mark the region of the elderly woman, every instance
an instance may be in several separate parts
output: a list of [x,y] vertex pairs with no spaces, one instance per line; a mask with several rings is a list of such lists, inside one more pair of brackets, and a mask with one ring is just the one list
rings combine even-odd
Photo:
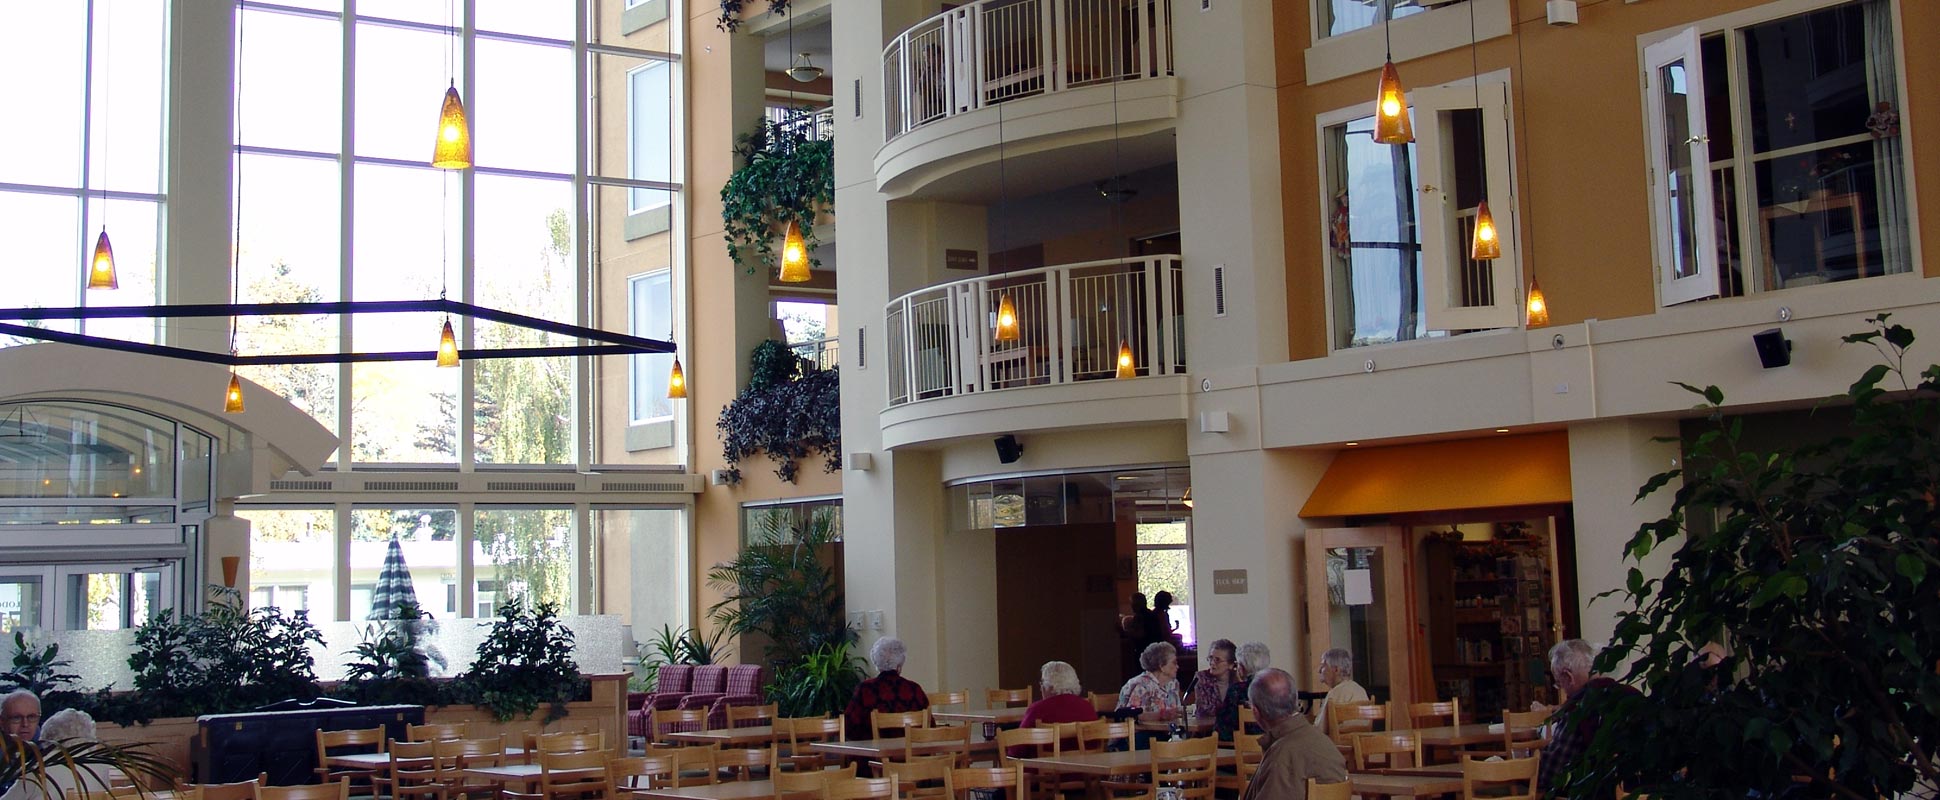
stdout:
[[[1049,661],[1040,668],[1040,682],[1041,698],[1027,708],[1020,724],[1024,728],[1064,723],[1096,721],[1099,717],[1091,702],[1082,696],[1082,686],[1074,668],[1064,661]],[[1030,753],[1030,746],[1013,747],[1012,755],[1021,757]],[[1075,745],[1075,741],[1067,741],[1067,747]]]
[[1236,646],[1230,639],[1216,639],[1205,651],[1207,668],[1198,672],[1194,677],[1192,690],[1194,710],[1200,719],[1211,720],[1216,719],[1224,712],[1231,687],[1242,679],[1243,675],[1236,667]]
[[[49,763],[45,767],[45,781],[24,776],[1,796],[5,800],[44,800],[51,797],[79,798],[90,794],[107,797],[111,786],[130,786],[129,778],[117,768],[101,765],[89,765],[78,770],[59,762],[60,755],[50,753]],[[91,716],[79,710],[68,709],[53,714],[42,723],[39,733],[40,742],[73,745],[98,741],[95,723]]]
[[906,647],[898,638],[885,637],[875,642],[870,651],[870,662],[878,672],[877,676],[863,681],[858,686],[844,713],[848,739],[852,741],[874,739],[870,715],[876,711],[894,712],[923,710],[929,707],[928,696],[920,685],[901,676],[900,671],[906,660]]
[[1236,653],[1236,664],[1234,670],[1241,675],[1228,688],[1216,720],[1216,728],[1220,739],[1229,741],[1238,727],[1238,708],[1248,703],[1248,693],[1253,677],[1271,666],[1269,649],[1264,643],[1253,641],[1238,646]]
[[1156,642],[1146,646],[1139,656],[1139,663],[1143,671],[1126,682],[1121,689],[1119,703],[1120,707],[1136,707],[1142,710],[1140,720],[1165,722],[1178,718],[1184,710],[1176,677],[1178,666],[1176,649],[1168,642]]

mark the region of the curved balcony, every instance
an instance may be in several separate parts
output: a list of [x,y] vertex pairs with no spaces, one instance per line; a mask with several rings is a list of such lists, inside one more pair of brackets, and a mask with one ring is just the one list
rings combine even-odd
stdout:
[[[1131,347],[1134,373],[1141,377],[1185,374],[1181,263],[1173,254],[1045,267],[976,278],[929,287],[897,298],[886,306],[891,407],[946,397],[1028,387],[1116,380],[1120,343]],[[996,340],[996,313],[1008,295],[1018,317],[1018,336],[1011,341]]]

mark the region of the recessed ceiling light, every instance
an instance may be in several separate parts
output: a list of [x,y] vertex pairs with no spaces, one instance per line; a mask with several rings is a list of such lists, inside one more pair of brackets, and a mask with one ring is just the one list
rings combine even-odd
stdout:
[[1359,442],[1351,441],[1344,444],[1350,447],[1359,445]]
[[1506,428],[1497,428],[1494,432],[1501,433],[1506,433],[1511,432]]

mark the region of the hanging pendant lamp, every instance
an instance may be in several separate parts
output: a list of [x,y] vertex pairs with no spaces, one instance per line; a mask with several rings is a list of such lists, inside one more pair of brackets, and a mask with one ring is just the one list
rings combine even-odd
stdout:
[[1136,377],[1136,372],[1133,352],[1129,346],[1128,341],[1121,339],[1121,344],[1118,352],[1115,378],[1120,379],[1128,379]]
[[1544,295],[1536,278],[1532,273],[1527,295],[1526,308],[1527,326],[1532,328],[1545,326],[1549,324],[1549,316]]
[[1192,491],[1191,487],[1187,487],[1182,498],[1182,503],[1186,508],[1190,509],[1194,507],[1194,502],[1192,498]]
[[442,326],[438,345],[436,362],[438,367],[454,367],[458,366],[460,359],[452,325],[448,316]]
[[1007,292],[1001,296],[996,319],[996,324],[993,336],[995,341],[1004,342],[1018,341],[1021,336],[1017,312],[1010,294]]
[[783,242],[779,280],[785,283],[801,283],[811,280],[811,273],[804,239],[796,222],[791,219],[787,226]]
[[431,166],[442,169],[464,169],[471,166],[471,149],[468,123],[464,103],[453,82],[445,93],[439,118],[437,137]]
[[238,375],[232,371],[225,394],[224,412],[233,414],[244,412],[243,396]]
[[825,74],[824,70],[812,63],[811,52],[801,52],[798,56],[799,63],[792,64],[785,72],[793,81],[805,83],[812,82],[820,78]]
[[1478,261],[1493,260],[1499,258],[1501,254],[1498,233],[1485,198],[1479,203],[1471,244],[1471,259]]
[[670,371],[667,398],[672,399],[684,399],[688,397],[684,372],[677,356],[675,357]]
[[92,256],[87,289],[118,289],[118,280],[111,243],[104,225],[97,239]]
[[1401,84],[1396,67],[1392,61],[1387,61],[1382,70],[1377,98],[1376,118],[1374,136],[1376,142],[1387,144],[1407,144],[1415,141],[1404,88]]

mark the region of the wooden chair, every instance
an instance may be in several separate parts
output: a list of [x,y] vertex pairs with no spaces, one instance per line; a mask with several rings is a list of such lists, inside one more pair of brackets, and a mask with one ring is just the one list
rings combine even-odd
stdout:
[[819,797],[828,782],[832,780],[854,779],[856,768],[853,762],[836,769],[818,769],[793,772],[777,772],[772,775],[777,800],[784,800],[804,796]]
[[535,754],[560,753],[570,753],[605,750],[604,732],[594,732],[564,732],[539,735],[532,741],[528,751]]
[[[1060,738],[1056,730],[1046,727],[1008,729],[1000,730],[997,738],[997,748],[1001,766],[1018,766],[1014,763],[1017,758],[1056,756],[1061,754]],[[1029,748],[1026,755],[1012,756],[1013,748]]]
[[348,800],[348,780],[339,780],[334,782],[285,786],[269,786],[259,783],[255,785],[254,800]]
[[718,749],[715,754],[715,769],[724,775],[727,782],[755,780],[756,770],[771,776],[775,771],[775,752],[772,748],[762,747],[749,748],[736,747]]
[[1237,709],[1238,727],[1238,732],[1259,733],[1264,733],[1264,727],[1258,722],[1257,715],[1251,706],[1243,705]]
[[434,780],[444,789],[440,800],[447,800],[452,796],[493,798],[502,791],[502,783],[466,775],[465,770],[477,767],[499,766],[504,763],[504,743],[498,738],[441,740],[433,742],[433,754]]
[[1352,800],[1351,782],[1345,781],[1323,783],[1313,778],[1308,778],[1306,783],[1308,800]]
[[926,708],[918,711],[894,712],[875,711],[871,712],[871,726],[873,738],[880,739],[884,738],[884,730],[894,730],[906,732],[912,728],[930,727],[930,714]]
[[607,784],[616,797],[643,793],[670,779],[674,775],[673,756],[669,754],[649,754],[651,755],[611,758],[606,762]]
[[843,720],[838,718],[805,718],[777,718],[773,725],[775,747],[782,748],[785,741],[785,749],[778,753],[778,765],[787,765],[798,771],[803,770],[819,769],[838,760],[832,757],[814,751],[806,745],[813,742],[844,742],[845,731]]
[[957,800],[970,800],[972,792],[981,791],[985,792],[1002,791],[1005,800],[1027,800],[1025,774],[1021,767],[1007,766],[1005,767],[957,769],[952,773],[951,784]]
[[1351,745],[1351,734],[1374,731],[1377,725],[1387,729],[1388,712],[1387,705],[1370,701],[1357,703],[1331,703],[1327,705],[1328,733],[1338,744]]
[[[1402,766],[1395,761],[1399,755],[1407,755],[1412,759],[1407,766],[1418,767],[1423,765],[1420,739],[1415,731],[1390,731],[1355,734],[1353,741],[1355,771],[1367,771],[1376,767],[1370,765],[1378,763],[1378,768],[1397,768]],[[1375,756],[1382,757],[1380,762],[1370,761]]]
[[178,795],[195,792],[203,800],[253,800],[257,787],[267,784],[267,774],[263,773],[251,781],[217,784],[178,784]]
[[1260,734],[1252,734],[1241,731],[1235,733],[1232,743],[1235,754],[1235,775],[1219,775],[1219,787],[1231,789],[1243,795],[1246,787],[1263,762],[1263,751]]
[[905,731],[905,743],[902,761],[909,762],[928,756],[948,756],[952,762],[953,767],[968,767],[970,762],[969,729],[966,725],[924,728],[910,728]]
[[[1537,796],[1536,781],[1540,756],[1492,761],[1480,760],[1466,754],[1462,760],[1464,800],[1486,797],[1495,800],[1534,800]],[[1478,789],[1493,790],[1478,794]],[[1518,791],[1514,784],[1523,784]]]
[[995,709],[1021,705],[1028,706],[1032,701],[1033,689],[1029,687],[1019,689],[991,689],[986,691],[986,699],[988,707]]
[[381,779],[387,793],[397,800],[414,800],[425,797],[443,798],[446,786],[442,783],[435,762],[437,744],[433,741],[393,741],[388,742],[389,768]]
[[406,725],[407,740],[414,742],[470,738],[470,722],[452,722],[450,723],[431,723],[419,725]]
[[543,751],[539,753],[540,778],[538,795],[541,800],[562,800],[566,798],[597,798],[605,800],[614,794],[606,767],[611,755],[605,751],[597,750]]
[[1503,714],[1503,747],[1500,754],[1507,758],[1515,758],[1541,751],[1546,743],[1543,737],[1543,728],[1549,717],[1549,711],[1535,711],[1517,712],[1505,710]]
[[967,691],[961,690],[949,691],[931,692],[927,694],[930,706],[933,711],[942,706],[961,706],[967,710],[969,696]]
[[764,705],[728,706],[726,710],[727,728],[753,727],[765,724],[771,725],[778,715],[778,704],[771,703]]
[[1116,709],[1119,701],[1119,693],[1104,694],[1095,692],[1088,692],[1087,696],[1096,712],[1102,713]]
[[314,770],[320,783],[326,783],[340,779],[347,780],[355,784],[361,782],[361,787],[373,795],[377,794],[379,769],[373,768],[328,767],[328,760],[331,756],[348,754],[337,748],[355,748],[354,753],[386,753],[386,732],[383,726],[373,728],[324,731],[316,730],[317,766]]
[[952,772],[957,766],[955,759],[949,755],[921,756],[899,762],[885,763],[885,775],[895,783],[897,797],[903,799],[936,797],[947,798],[953,794],[951,787]]
[[652,743],[672,743],[664,735],[684,729],[697,731],[706,729],[708,709],[703,708],[675,709],[655,710],[652,714],[649,731],[649,738]]
[[1461,721],[1460,698],[1455,698],[1450,700],[1410,703],[1409,708],[1409,715],[1412,726],[1417,729],[1421,728],[1447,726],[1459,726]]
[[888,778],[849,778],[827,780],[823,788],[822,796],[823,800],[893,800],[895,793],[895,782]]
[[1123,741],[1129,750],[1135,731],[1135,725],[1132,721],[1114,722],[1107,719],[1098,721],[1079,723],[1077,740],[1079,752],[1088,753],[1104,752],[1113,741]]
[[1216,788],[1218,739],[1211,737],[1203,737],[1174,742],[1159,740],[1151,742],[1150,783],[1100,782],[1109,797],[1121,792],[1131,792],[1141,796],[1155,796],[1160,787],[1174,787],[1180,800],[1212,800]]

